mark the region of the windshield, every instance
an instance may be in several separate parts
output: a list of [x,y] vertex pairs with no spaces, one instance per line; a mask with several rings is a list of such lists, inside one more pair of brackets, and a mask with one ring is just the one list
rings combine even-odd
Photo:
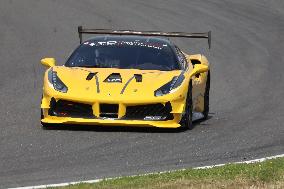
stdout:
[[175,70],[180,69],[176,56],[170,46],[162,41],[155,40],[155,41],[147,40],[149,41],[142,41],[138,40],[130,41],[104,41],[92,40],[82,44],[70,57],[64,66],[73,67],[83,67],[106,68],[135,69],[148,70],[160,70],[164,71]]

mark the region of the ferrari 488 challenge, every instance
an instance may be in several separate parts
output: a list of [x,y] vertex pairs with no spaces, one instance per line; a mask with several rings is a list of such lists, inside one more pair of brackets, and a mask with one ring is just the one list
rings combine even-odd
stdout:
[[[128,126],[148,126],[166,128],[175,128],[182,127],[192,129],[192,121],[196,119],[207,119],[209,107],[210,72],[207,58],[200,54],[190,55],[182,51],[166,37],[207,38],[210,48],[211,33],[152,32],[144,31],[143,32],[122,30],[85,29],[78,27],[80,45],[71,55],[63,66],[55,66],[55,58],[45,58],[41,60],[42,64],[48,67],[44,75],[43,94],[41,105],[41,122],[43,127],[47,127],[51,124],[66,124]],[[82,34],[102,34],[97,36],[82,42]]]

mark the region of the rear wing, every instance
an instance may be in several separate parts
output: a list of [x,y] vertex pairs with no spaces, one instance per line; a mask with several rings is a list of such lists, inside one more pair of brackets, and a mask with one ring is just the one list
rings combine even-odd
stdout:
[[78,31],[80,42],[81,45],[82,41],[82,34],[99,34],[118,35],[127,35],[146,36],[155,36],[172,37],[191,38],[204,38],[208,39],[208,44],[210,50],[211,47],[211,31],[204,33],[196,33],[176,32],[171,32],[151,31],[143,31],[125,30],[121,30],[101,29],[88,29],[81,27],[83,26],[78,26]]

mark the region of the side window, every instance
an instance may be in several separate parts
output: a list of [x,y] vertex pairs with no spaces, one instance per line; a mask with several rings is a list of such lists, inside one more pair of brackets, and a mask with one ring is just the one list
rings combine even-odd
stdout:
[[187,66],[187,61],[184,55],[181,51],[176,45],[175,47],[178,58],[180,64],[182,69],[185,70],[186,69],[188,65]]

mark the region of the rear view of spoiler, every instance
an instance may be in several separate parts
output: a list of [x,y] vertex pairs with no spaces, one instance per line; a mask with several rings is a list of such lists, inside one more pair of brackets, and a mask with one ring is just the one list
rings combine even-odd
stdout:
[[211,47],[211,31],[204,33],[196,33],[176,32],[171,32],[151,31],[141,31],[125,30],[121,30],[101,29],[86,29],[81,26],[78,27],[78,31],[80,42],[81,45],[82,41],[82,34],[100,34],[119,35],[127,35],[146,36],[154,36],[173,37],[192,38],[207,38],[208,40],[209,50]]

